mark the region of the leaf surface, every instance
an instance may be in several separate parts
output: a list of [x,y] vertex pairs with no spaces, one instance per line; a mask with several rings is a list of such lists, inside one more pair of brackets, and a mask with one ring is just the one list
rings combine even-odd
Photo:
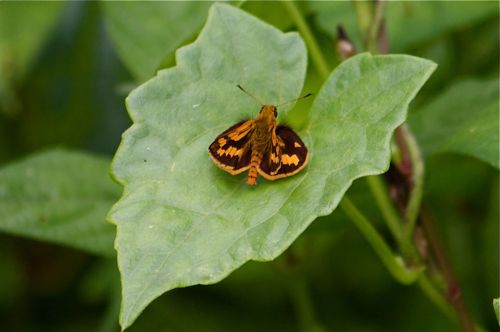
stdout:
[[119,195],[119,188],[108,176],[109,159],[63,150],[52,150],[34,155],[0,169],[0,230],[10,234],[65,245],[99,255],[114,256],[112,243],[115,232],[113,225],[106,222],[106,214]]
[[206,17],[210,2],[198,1],[133,2],[121,2],[105,1],[103,3],[108,30],[111,38],[121,59],[137,80],[142,82],[150,78],[161,65],[162,61],[169,56],[183,43],[189,38],[193,37],[201,27]]
[[498,78],[488,81],[468,80],[457,83],[451,87],[426,106],[416,110],[410,114],[409,121],[411,127],[414,131],[423,152],[427,156],[437,153],[448,152],[454,152],[469,155],[489,163],[499,169],[499,125],[498,102],[499,98],[498,85]]
[[[108,218],[119,227],[115,244],[122,278],[123,300],[120,321],[123,329],[129,326],[152,300],[170,289],[197,284],[209,284],[219,281],[248,260],[271,260],[284,251],[317,216],[331,213],[353,180],[358,177],[382,172],[388,167],[390,138],[393,130],[404,121],[408,104],[436,66],[427,60],[406,56],[372,56],[363,54],[351,59],[340,66],[327,81],[314,102],[309,123],[299,134],[308,146],[311,156],[309,166],[293,177],[272,182],[261,179],[255,188],[245,185],[245,175],[233,176],[213,166],[207,152],[208,146],[218,134],[239,120],[256,116],[260,106],[234,86],[240,84],[266,102],[276,104],[299,96],[306,71],[306,48],[297,33],[283,33],[236,8],[216,3],[211,9],[208,21],[196,42],[177,51],[177,67],[162,71],[154,78],[133,91],[127,99],[127,106],[134,123],[125,134],[112,166],[113,175],[125,186],[124,196],[112,209]],[[279,108],[278,121],[286,122],[287,107]]]

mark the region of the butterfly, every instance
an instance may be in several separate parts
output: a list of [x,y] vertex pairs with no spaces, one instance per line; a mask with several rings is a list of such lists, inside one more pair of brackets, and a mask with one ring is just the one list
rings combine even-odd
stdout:
[[[209,147],[209,154],[215,165],[233,175],[239,174],[248,170],[247,185],[256,185],[258,174],[268,180],[274,180],[294,175],[306,166],[308,159],[308,149],[297,134],[289,127],[277,124],[277,107],[286,103],[277,106],[265,104],[244,90],[241,86],[236,86],[262,105],[259,114],[253,119],[242,121],[232,126],[219,135]],[[308,97],[313,94],[308,94],[298,98],[285,103]]]

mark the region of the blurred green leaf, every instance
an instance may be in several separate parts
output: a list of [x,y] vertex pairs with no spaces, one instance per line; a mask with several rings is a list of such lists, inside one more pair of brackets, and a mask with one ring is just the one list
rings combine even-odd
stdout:
[[498,323],[499,321],[499,327],[500,325],[500,298],[497,298],[493,299],[493,305],[495,314],[497,318]]
[[428,41],[455,30],[475,24],[498,14],[498,8],[494,2],[484,1],[443,2],[439,1],[424,2],[414,1],[398,1],[394,2],[389,2],[387,8],[387,21],[389,44],[392,52],[401,52],[424,42]]
[[119,55],[125,65],[140,83],[152,77],[165,58],[172,55],[175,50],[198,32],[206,18],[210,2],[201,1],[143,2],[123,2],[105,1],[101,3],[105,10],[106,21],[109,33]]
[[65,4],[64,2],[38,2],[0,2],[0,110],[11,113],[17,110],[19,101],[14,90],[15,86],[19,84],[24,77],[26,72],[33,63],[34,58],[38,55],[39,50],[44,44],[51,31],[58,22],[58,18]]
[[[322,89],[313,105],[309,126],[300,133],[311,151],[310,167],[293,177],[272,183],[262,180],[256,188],[246,187],[244,176],[232,176],[216,168],[207,155],[208,146],[217,134],[241,118],[255,116],[259,106],[234,87],[238,82],[265,101],[275,103],[299,96],[305,72],[306,48],[296,33],[285,34],[239,10],[226,5],[213,5],[208,22],[197,41],[177,52],[177,67],[163,71],[133,92],[126,101],[134,125],[124,134],[122,143],[114,159],[112,170],[118,181],[125,185],[125,194],[110,212],[109,219],[118,225],[116,245],[123,286],[122,327],[126,328],[153,299],[172,288],[217,282],[248,260],[271,260],[285,250],[317,216],[331,213],[353,180],[360,176],[384,172],[388,165],[390,138],[393,130],[404,121],[408,104],[436,66],[432,62],[408,56],[372,56],[364,54],[351,59],[338,68]],[[288,112],[280,108],[280,119]]]
[[[444,2],[392,1],[386,3],[386,11],[388,38],[389,46],[392,52],[401,52],[449,32],[478,22],[498,14],[498,8],[494,2],[481,1],[471,2]],[[332,37],[337,38],[336,28],[338,24],[344,25],[349,36],[355,43],[357,47],[362,47],[362,39],[356,19],[354,8],[350,2],[342,2],[312,1],[307,3],[316,11],[317,24]]]
[[124,67],[121,66],[104,31],[99,3],[90,1],[74,1],[68,4],[64,19],[58,27],[19,90],[22,103],[22,112],[3,123],[0,118],[0,142],[6,144],[6,151],[11,155],[21,155],[56,145],[62,145],[68,147],[77,147],[98,152],[112,154],[118,146],[121,134],[130,124],[124,105],[124,98],[127,93],[117,94],[117,86],[124,80],[130,80]]
[[115,232],[113,226],[105,222],[106,213],[119,196],[119,187],[111,181],[108,175],[109,159],[63,150],[54,150],[36,154],[25,159],[6,166],[0,169],[0,230],[7,233],[65,245],[100,255],[114,256],[112,245]]
[[456,152],[473,156],[489,163],[499,169],[499,127],[498,102],[499,98],[498,87],[498,79],[486,81],[468,80],[459,82],[452,86],[433,101],[415,112],[410,113],[409,120],[410,126],[414,130],[425,156],[437,153],[446,152]]
[[11,70],[15,71],[16,75],[22,76],[31,64],[39,49],[44,43],[52,30],[58,21],[58,18],[65,4],[64,2],[52,2],[46,3],[28,2],[0,2],[0,62],[3,73]]
[[[290,27],[293,23],[292,18],[288,15],[284,15],[284,9],[282,1],[244,1],[240,7],[247,12],[272,25],[281,30],[285,30]],[[282,16],[277,13],[283,12]]]

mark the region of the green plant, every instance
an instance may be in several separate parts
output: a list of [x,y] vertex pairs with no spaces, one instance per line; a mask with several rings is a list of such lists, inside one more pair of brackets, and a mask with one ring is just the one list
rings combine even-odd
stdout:
[[[259,328],[316,330],[377,328],[397,330],[462,327],[466,332],[492,325],[491,299],[498,296],[498,262],[491,253],[498,252],[498,239],[492,236],[498,228],[498,63],[478,60],[475,53],[453,54],[454,43],[476,43],[475,39],[496,37],[499,31],[467,38],[466,25],[489,32],[499,19],[489,3],[440,4],[364,2],[344,3],[246,2],[239,5],[199,3],[107,3],[80,5],[86,22],[74,43],[90,50],[99,17],[104,17],[113,46],[127,71],[111,56],[113,82],[122,82],[124,76],[138,84],[125,100],[133,124],[124,133],[112,163],[110,159],[62,148],[40,152],[0,168],[0,229],[6,233],[69,246],[107,259],[92,263],[80,291],[93,303],[109,302],[99,329],[114,330],[119,308],[121,328],[146,329],[205,330],[255,329]],[[57,136],[31,119],[43,119],[43,114],[31,108],[57,85],[44,85],[50,68],[35,70],[43,58],[31,58],[65,6],[55,5],[42,12],[39,4],[1,3],[0,16],[15,17],[27,5],[24,20],[38,26],[35,37],[8,21],[9,33],[0,34],[0,65],[1,125],[5,132],[0,154],[4,159],[58,142]],[[240,84],[266,102],[276,104],[313,91],[315,99],[279,108],[279,121],[293,125],[309,148],[311,163],[298,175],[274,182],[262,181],[254,188],[247,187],[243,176],[232,176],[212,166],[206,150],[217,134],[236,121],[254,116],[260,107],[235,88]],[[91,150],[104,151],[99,142],[111,126],[94,108],[79,127],[77,120],[83,102],[103,108],[122,99],[75,93],[63,98],[68,127],[50,123],[70,147],[89,144]],[[378,321],[368,312],[369,302],[379,298],[418,303],[416,310],[433,316],[432,321],[415,323],[407,310],[402,324],[394,315]],[[89,87],[97,80],[83,68],[89,64],[75,54],[71,82]],[[16,260],[9,249],[5,254],[7,286],[22,274],[14,268]],[[341,303],[350,301],[336,286],[356,288],[363,298],[344,308]],[[380,266],[384,266],[397,283],[418,286],[419,292],[387,286],[388,278]],[[341,42],[372,53],[340,53],[340,59],[333,54]],[[486,286],[481,295],[470,281],[480,275]],[[286,320],[288,297],[293,305],[296,321]],[[211,284],[224,280],[220,285],[207,288],[172,289],[200,284]],[[262,318],[248,319],[222,312],[239,313],[245,311]],[[337,42],[337,24],[342,24],[351,40],[344,35]],[[438,20],[439,12],[452,7],[447,20]],[[143,309],[167,291],[135,324]],[[120,199],[120,186],[109,179],[108,168],[111,163],[111,175],[125,189]],[[425,56],[440,64],[427,89],[424,85],[437,66]],[[213,298],[225,294],[236,307]],[[363,309],[365,319],[353,316],[357,305]],[[95,125],[100,133],[83,143]],[[331,311],[346,312],[344,316],[330,320]],[[470,220],[480,220],[471,234],[468,230]],[[328,289],[326,297],[319,294],[316,284]],[[121,278],[120,293],[113,239]],[[417,299],[423,293],[435,306]],[[15,239],[8,238],[6,249],[15,246]],[[350,222],[363,237],[351,234]],[[438,23],[432,30],[426,28],[429,21]],[[363,269],[349,259],[361,259]],[[274,261],[268,264],[246,263],[252,261]],[[458,230],[445,228],[457,221]],[[373,314],[388,315],[380,307]],[[371,256],[367,243],[382,264]],[[477,268],[469,267],[476,254]],[[336,265],[324,258],[333,255]],[[295,27],[299,32],[281,32]],[[386,54],[391,50],[408,54]],[[343,294],[336,303],[335,292]]]

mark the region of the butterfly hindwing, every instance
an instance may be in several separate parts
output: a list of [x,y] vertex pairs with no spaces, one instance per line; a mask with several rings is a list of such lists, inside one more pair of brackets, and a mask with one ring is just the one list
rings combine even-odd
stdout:
[[272,132],[271,141],[269,147],[264,154],[258,169],[260,174],[265,178],[273,180],[278,173],[281,167],[281,157],[280,159],[282,145],[283,145],[276,135],[275,131]]
[[305,145],[297,134],[291,129],[285,126],[278,125],[273,134],[271,147],[268,150],[264,156],[259,167],[259,173],[268,180],[273,180],[293,175],[300,171],[307,164],[308,158],[308,152]]
[[229,128],[217,137],[209,147],[209,154],[216,165],[220,168],[234,175],[242,172],[246,170],[250,167],[251,151],[251,146],[250,141],[254,128],[254,120],[247,120],[238,123]]

